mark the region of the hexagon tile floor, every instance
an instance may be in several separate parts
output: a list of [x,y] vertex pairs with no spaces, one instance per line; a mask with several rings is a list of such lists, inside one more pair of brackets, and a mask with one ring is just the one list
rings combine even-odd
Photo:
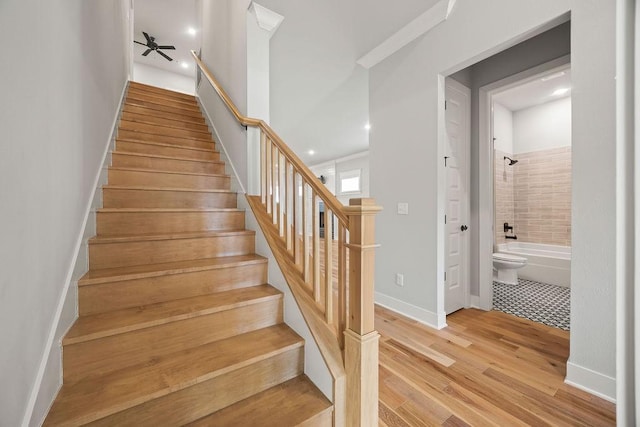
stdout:
[[493,309],[511,314],[550,326],[570,331],[570,288],[527,280],[519,279],[519,286],[507,285],[497,282],[493,282]]

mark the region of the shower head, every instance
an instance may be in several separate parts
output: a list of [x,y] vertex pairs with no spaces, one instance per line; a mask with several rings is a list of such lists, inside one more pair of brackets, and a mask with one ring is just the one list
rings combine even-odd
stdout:
[[509,164],[507,165],[511,166],[514,165],[519,161],[517,160],[511,159],[510,157],[504,156],[504,160],[509,160]]

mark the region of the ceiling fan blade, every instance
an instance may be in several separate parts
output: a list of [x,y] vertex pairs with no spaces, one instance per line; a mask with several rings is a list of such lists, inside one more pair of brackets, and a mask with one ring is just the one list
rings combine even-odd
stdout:
[[158,49],[166,49],[175,50],[175,47],[173,46],[158,46]]
[[138,41],[134,40],[134,43],[141,44],[139,45],[147,46],[146,44]]
[[152,40],[151,39],[151,38],[147,33],[143,31],[144,32],[142,32],[146,40],[147,40],[147,44],[150,44]]
[[173,58],[171,58],[160,51],[158,50],[155,51],[157,52],[161,55],[165,57],[168,61],[173,61]]
[[147,49],[142,55],[142,56],[146,56],[154,50],[152,49]]
[[156,52],[165,58],[170,61],[173,61],[173,59],[162,52],[158,50],[156,50]]

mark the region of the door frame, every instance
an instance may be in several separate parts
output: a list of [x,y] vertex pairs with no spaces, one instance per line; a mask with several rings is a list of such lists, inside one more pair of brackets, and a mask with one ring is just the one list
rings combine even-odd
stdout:
[[494,221],[494,174],[492,98],[494,94],[536,79],[544,75],[554,73],[568,68],[571,63],[571,55],[566,55],[479,88],[479,231],[479,295],[478,308],[488,311],[492,309],[493,289],[493,260],[492,256],[495,243]]
[[[445,306],[446,284],[444,278],[447,266],[446,245],[446,226],[444,220],[447,211],[446,206],[447,201],[446,170],[444,162],[446,138],[446,116],[445,105],[447,80],[453,86],[457,86],[457,89],[468,94],[466,109],[467,124],[466,129],[466,142],[462,148],[466,159],[465,171],[466,175],[464,185],[467,189],[464,208],[462,214],[466,223],[470,225],[471,183],[470,153],[471,133],[471,89],[455,80],[445,76],[440,76],[442,101],[439,110],[439,117],[441,133],[438,146],[439,160],[438,175],[441,181],[439,185],[440,190],[438,199],[442,207],[443,216],[438,223],[438,247],[443,249],[437,252],[442,256],[438,261],[442,286],[439,286],[438,299],[438,328],[446,327],[446,311]],[[470,233],[467,233],[462,245],[462,263],[464,267],[464,273],[462,277],[464,299],[463,308],[468,308],[470,304]]]

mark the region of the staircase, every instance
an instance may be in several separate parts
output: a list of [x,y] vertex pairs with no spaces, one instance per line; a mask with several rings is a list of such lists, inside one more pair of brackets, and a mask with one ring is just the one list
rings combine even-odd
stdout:
[[230,191],[230,180],[194,97],[131,82],[128,92],[106,185],[103,189],[103,208],[97,211],[97,235],[89,241],[90,269],[78,283],[79,317],[63,341],[63,385],[43,425],[168,426],[328,426],[332,424],[332,405],[304,375],[304,341],[283,322],[283,295],[267,283],[267,259],[254,254],[255,231],[245,230],[245,213],[237,208],[237,195]]

